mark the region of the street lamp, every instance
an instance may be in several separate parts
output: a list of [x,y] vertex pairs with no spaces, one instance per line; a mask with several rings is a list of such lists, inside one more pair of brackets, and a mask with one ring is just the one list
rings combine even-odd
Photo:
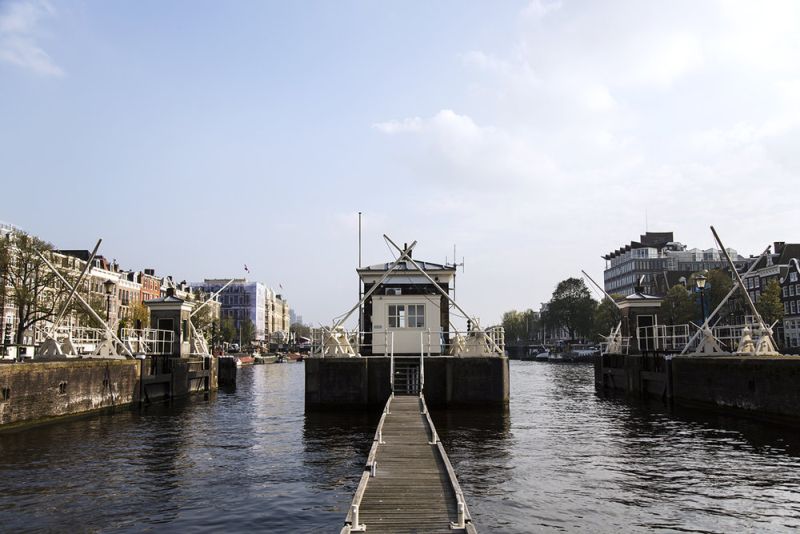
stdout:
[[702,316],[704,325],[705,324],[706,318],[706,310],[704,294],[704,289],[708,278],[701,273],[695,277],[695,283],[700,293],[701,304]]
[[103,284],[104,286],[105,292],[107,299],[107,308],[106,321],[109,322],[110,320],[110,315],[111,297],[113,293],[115,286],[114,282],[110,280],[106,280]]

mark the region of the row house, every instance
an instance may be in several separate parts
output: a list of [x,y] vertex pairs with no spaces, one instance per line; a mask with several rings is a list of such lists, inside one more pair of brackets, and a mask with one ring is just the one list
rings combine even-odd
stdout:
[[283,298],[281,294],[276,294],[273,289],[268,289],[266,320],[266,327],[267,335],[269,339],[279,338],[281,340],[290,332],[291,322],[291,311],[288,301]]
[[794,244],[782,242],[775,242],[773,245],[773,251],[758,261],[758,263],[751,273],[745,277],[743,281],[746,289],[755,304],[760,300],[761,295],[771,281],[775,281],[782,285],[781,279],[786,276],[791,259],[800,258],[800,244]]
[[137,280],[141,287],[140,292],[140,298],[142,303],[148,300],[154,300],[160,298],[162,295],[162,279],[156,276],[154,269],[143,269],[145,270],[137,273]]
[[800,265],[797,258],[791,258],[783,275],[780,279],[782,300],[784,309],[783,328],[782,337],[785,348],[793,352],[800,351]]

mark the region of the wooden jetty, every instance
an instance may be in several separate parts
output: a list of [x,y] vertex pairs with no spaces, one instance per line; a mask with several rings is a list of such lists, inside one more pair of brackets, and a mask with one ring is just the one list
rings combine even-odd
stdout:
[[360,482],[356,491],[341,534],[356,532],[431,533],[476,532],[453,469],[429,415],[424,397],[421,393],[417,395],[391,395],[384,408]]

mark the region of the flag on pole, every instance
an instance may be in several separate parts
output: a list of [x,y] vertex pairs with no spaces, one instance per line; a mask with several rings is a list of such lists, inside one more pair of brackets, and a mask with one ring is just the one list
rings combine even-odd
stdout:
[[244,266],[244,270],[248,273],[250,273],[250,271],[247,265],[245,263]]

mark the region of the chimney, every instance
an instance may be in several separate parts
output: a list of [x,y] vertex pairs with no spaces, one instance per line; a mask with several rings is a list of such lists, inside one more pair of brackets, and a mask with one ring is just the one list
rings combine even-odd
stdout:
[[166,296],[169,297],[174,297],[175,295],[175,288],[173,287],[168,287],[166,291]]
[[144,272],[146,275],[153,276],[155,275],[155,270],[151,268],[147,269],[145,269]]

